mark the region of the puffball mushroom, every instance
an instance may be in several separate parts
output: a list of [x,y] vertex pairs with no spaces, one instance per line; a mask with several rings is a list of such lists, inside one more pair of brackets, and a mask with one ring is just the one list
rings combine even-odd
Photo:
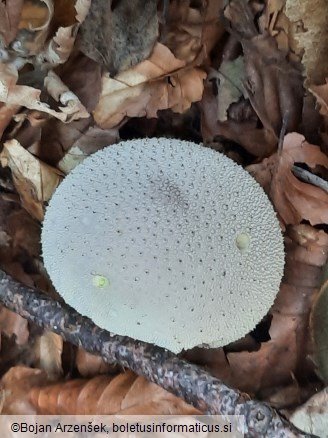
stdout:
[[42,233],[43,256],[46,268],[57,290],[69,304],[82,314],[88,316],[99,326],[117,334],[156,344],[174,352],[200,345],[218,347],[240,338],[252,330],[270,308],[279,289],[284,267],[284,252],[282,234],[272,205],[261,187],[244,169],[222,154],[190,142],[164,138],[152,138],[126,141],[105,148],[88,157],[67,176],[56,191],[47,208]]

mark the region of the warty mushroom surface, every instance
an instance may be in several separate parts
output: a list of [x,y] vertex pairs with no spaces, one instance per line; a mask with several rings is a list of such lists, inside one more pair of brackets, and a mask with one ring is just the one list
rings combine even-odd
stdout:
[[284,267],[284,251],[282,235],[274,209],[262,188],[244,169],[222,154],[195,143],[168,138],[150,138],[125,141],[105,148],[88,157],[67,176],[53,195],[46,212],[42,233],[42,243],[45,266],[57,290],[70,305],[101,327],[114,333],[156,344],[175,352],[201,345],[213,347],[222,346],[240,338],[253,329],[270,308],[279,289]]

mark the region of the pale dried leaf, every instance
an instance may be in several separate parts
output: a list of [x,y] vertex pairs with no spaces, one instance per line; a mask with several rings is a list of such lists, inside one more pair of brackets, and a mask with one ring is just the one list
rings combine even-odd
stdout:
[[321,438],[328,438],[328,388],[325,388],[320,392],[316,394],[302,406],[296,409],[294,413],[291,415],[290,420],[294,425],[302,430],[307,433],[312,434]]
[[34,348],[37,359],[36,360],[36,366],[41,369],[45,371],[47,375],[52,377],[61,376],[63,372],[62,367],[62,361],[61,357],[63,349],[63,341],[62,337],[50,331],[46,331],[39,337]]
[[59,171],[50,167],[36,158],[27,151],[15,140],[15,139],[5,142],[3,150],[0,155],[0,160],[3,167],[7,166],[11,169],[16,189],[20,195],[24,208],[35,218],[39,220],[43,220],[43,202],[49,200],[61,180]]
[[47,43],[47,47],[40,53],[36,57],[37,61],[41,64],[44,62],[46,62],[53,66],[60,64],[65,63],[69,57],[73,49],[77,32],[77,25],[72,25],[67,27],[60,27],[57,31],[54,37]]
[[89,114],[76,95],[68,89],[68,88],[61,80],[53,71],[49,71],[45,79],[44,83],[46,88],[49,93],[56,101],[61,103],[63,106],[58,108],[67,116],[67,121],[71,121],[76,120],[82,118],[88,118]]
[[89,11],[91,4],[91,0],[77,0],[75,5],[76,13],[77,11],[76,18],[79,23],[82,23],[85,19]]
[[68,122],[72,120],[89,117],[88,113],[75,95],[69,91],[54,73],[49,72],[45,80],[46,84],[53,96],[57,96],[61,103],[65,105],[60,111],[56,111],[50,108],[48,104],[40,101],[41,90],[31,87],[23,85],[16,85],[18,74],[17,70],[14,65],[6,64],[0,64],[0,102],[4,102],[10,105],[25,106],[26,108],[45,112],[59,119],[64,122]]

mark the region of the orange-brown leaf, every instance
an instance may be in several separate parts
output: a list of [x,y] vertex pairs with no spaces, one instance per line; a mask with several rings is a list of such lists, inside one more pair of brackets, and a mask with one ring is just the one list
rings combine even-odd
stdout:
[[312,185],[300,181],[292,172],[292,166],[296,163],[305,163],[309,168],[313,169],[317,166],[322,166],[328,170],[328,158],[321,152],[319,147],[306,142],[303,136],[299,134],[293,133],[286,136],[283,144],[283,148],[281,154],[275,154],[258,164],[248,166],[248,170],[266,190],[284,224],[298,224],[303,220],[307,220],[312,224],[328,223],[328,193],[322,189]]
[[129,371],[115,376],[98,376],[89,380],[79,379],[49,385],[45,373],[40,371],[21,367],[11,368],[1,381],[1,387],[4,391],[5,397],[3,409],[3,413],[25,414],[33,411],[39,414],[57,414],[88,415],[92,414],[105,415],[117,414],[123,411],[138,414],[196,414],[200,412],[180,399],[154,384],[149,382]]
[[110,373],[116,367],[107,363],[100,357],[87,352],[81,348],[78,348],[76,356],[76,366],[81,376],[86,377],[93,377],[100,374]]

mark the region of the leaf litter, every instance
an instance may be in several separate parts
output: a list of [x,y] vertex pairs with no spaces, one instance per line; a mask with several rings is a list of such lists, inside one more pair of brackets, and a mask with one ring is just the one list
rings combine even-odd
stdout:
[[[311,18],[306,6],[299,10],[296,22],[297,1],[274,0],[245,2],[234,0],[227,5],[221,0],[159,2],[158,11],[153,3],[145,12],[138,1],[132,11],[127,0],[116,1],[111,11],[102,0],[60,0],[16,1],[1,3],[0,36],[0,129],[2,137],[0,179],[0,266],[25,285],[40,287],[52,296],[56,296],[42,265],[39,246],[40,228],[45,206],[61,179],[88,155],[121,139],[152,135],[176,136],[203,143],[226,154],[247,168],[265,189],[278,213],[285,236],[286,252],[285,275],[276,301],[269,314],[253,332],[231,345],[216,350],[196,349],[184,354],[188,359],[200,364],[228,383],[290,412],[323,386],[322,378],[328,359],[316,360],[322,346],[309,330],[310,314],[312,327],[324,327],[315,310],[328,248],[327,225],[327,190],[328,146],[326,62],[317,71],[318,57],[311,57],[309,49],[325,31],[318,4],[315,32],[295,33],[295,23],[305,26]],[[195,410],[167,392],[130,372],[122,372],[68,345],[5,309],[0,308],[0,363],[3,413],[100,413],[102,406],[108,406],[106,413],[191,413]],[[72,360],[83,379],[62,380],[61,373],[73,375]]]

